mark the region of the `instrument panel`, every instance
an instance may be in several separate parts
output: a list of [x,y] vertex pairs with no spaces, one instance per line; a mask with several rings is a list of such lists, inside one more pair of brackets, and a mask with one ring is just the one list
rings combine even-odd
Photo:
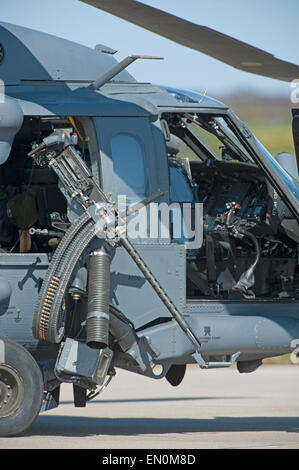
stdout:
[[[198,187],[199,201],[203,203],[204,227],[204,232],[209,232],[218,231],[225,228],[225,220],[228,210],[227,204],[234,203],[236,207],[234,216],[239,224],[246,225],[251,229],[260,224],[264,227],[264,221],[266,217],[268,204],[268,192],[266,182],[256,175],[257,169],[253,173],[252,169],[239,168],[236,164],[226,164],[225,170],[220,173],[219,168],[208,169],[204,169],[194,166],[192,172],[195,177]],[[233,171],[229,172],[230,168]]]

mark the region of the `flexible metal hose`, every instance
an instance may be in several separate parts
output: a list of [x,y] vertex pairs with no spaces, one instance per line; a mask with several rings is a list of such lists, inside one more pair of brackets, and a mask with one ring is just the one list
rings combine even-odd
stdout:
[[90,254],[89,274],[88,293],[88,311],[86,324],[87,328],[86,337],[86,342],[89,347],[96,349],[103,349],[108,346],[109,334],[109,316],[110,294],[110,256],[103,250],[96,250]]

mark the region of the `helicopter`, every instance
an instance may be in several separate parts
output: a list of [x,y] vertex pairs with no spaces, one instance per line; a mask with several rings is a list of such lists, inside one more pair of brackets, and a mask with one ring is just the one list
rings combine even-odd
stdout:
[[[148,83],[139,83],[126,69],[135,60],[157,60],[161,58],[132,55],[119,62],[113,57],[116,51],[101,43],[92,49],[70,41],[12,24],[0,23],[0,76],[2,84],[0,99],[0,436],[21,435],[30,428],[40,413],[59,406],[60,387],[64,383],[72,384],[74,407],[83,407],[107,387],[119,368],[156,380],[165,379],[175,387],[182,382],[188,364],[197,364],[202,370],[235,366],[240,373],[251,373],[261,366],[263,359],[289,353],[297,354],[299,343],[299,275],[298,262],[299,224],[299,109],[292,109],[295,156],[283,153],[274,158],[227,105],[204,94]],[[81,0],[86,3],[245,71],[285,81],[291,81],[299,77],[299,67],[249,45],[206,27],[197,25],[134,0]]]

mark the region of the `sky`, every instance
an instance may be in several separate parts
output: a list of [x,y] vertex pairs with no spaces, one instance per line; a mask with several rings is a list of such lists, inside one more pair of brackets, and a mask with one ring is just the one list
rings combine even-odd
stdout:
[[[236,91],[255,92],[266,95],[275,95],[290,96],[292,89],[290,84],[285,82],[242,72],[194,50],[184,47],[77,0],[2,0],[0,20],[20,25],[62,37],[93,48],[97,44],[104,44],[117,50],[116,59],[120,60],[129,55],[138,54],[164,57],[164,61],[137,61],[128,67],[128,71],[139,81],[200,91],[210,96],[221,97]],[[147,4],[171,13],[198,24],[204,25],[271,53],[280,59],[299,64],[298,38],[299,14],[299,0],[212,0],[142,0]]]

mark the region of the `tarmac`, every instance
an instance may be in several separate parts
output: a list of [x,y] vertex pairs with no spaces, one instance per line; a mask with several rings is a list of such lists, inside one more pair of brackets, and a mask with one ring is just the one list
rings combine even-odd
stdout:
[[18,437],[0,438],[0,449],[169,449],[174,451],[180,449],[299,449],[299,365],[286,365],[263,365],[255,372],[248,374],[240,374],[236,368],[204,370],[195,365],[188,366],[184,380],[179,386],[173,387],[164,379],[151,379],[119,369],[111,382],[101,395],[89,402],[85,408],[75,408],[73,404],[72,386],[64,383],[61,388],[61,401],[59,407],[40,414],[26,435]]

